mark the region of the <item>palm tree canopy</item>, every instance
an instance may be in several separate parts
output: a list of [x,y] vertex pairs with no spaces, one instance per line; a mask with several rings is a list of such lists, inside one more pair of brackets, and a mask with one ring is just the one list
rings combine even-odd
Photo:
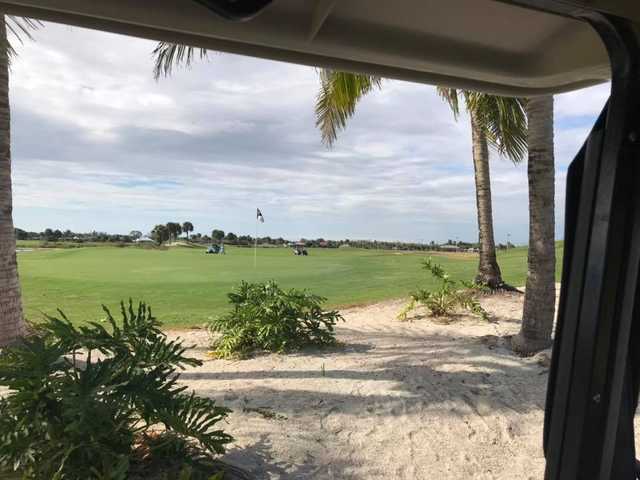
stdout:
[[[467,110],[476,117],[489,142],[499,153],[507,155],[512,161],[517,162],[524,158],[527,150],[526,135],[527,131],[526,116],[524,110],[524,100],[519,98],[502,97],[469,91],[461,91],[452,88],[438,87],[438,93],[450,106],[456,119],[460,111],[460,96],[463,97]],[[355,108],[359,100],[373,89],[382,85],[379,77],[323,69],[320,73],[321,86],[316,101],[316,123],[321,132],[323,143],[331,146],[336,139],[338,131],[345,128],[347,120],[355,113]]]
[[356,105],[361,98],[375,88],[381,88],[381,78],[369,75],[349,73],[323,69],[320,72],[321,87],[316,100],[316,126],[320,129],[323,142],[330,146],[337,138],[337,131],[346,128],[346,121],[354,114]]

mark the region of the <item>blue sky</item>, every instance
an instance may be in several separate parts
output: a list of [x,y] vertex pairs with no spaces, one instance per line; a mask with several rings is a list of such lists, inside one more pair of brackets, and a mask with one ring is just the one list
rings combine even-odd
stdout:
[[[477,236],[469,122],[463,114],[457,122],[431,86],[389,81],[359,105],[356,114],[331,151],[322,145],[314,123],[313,108],[318,86],[317,72],[311,68],[224,54],[212,54],[210,58],[157,83],[151,75],[154,42],[47,23],[35,36],[36,40],[19,46],[20,57],[14,62],[11,74],[14,222],[20,228],[39,231],[48,227],[84,231],[94,230],[123,233],[135,230],[149,231],[156,223],[188,220],[203,234],[217,228],[241,234],[255,232],[255,207],[260,207],[267,221],[260,225],[260,235],[315,238],[363,238],[411,241],[475,240]],[[556,97],[557,235],[562,236],[565,171],[583,140],[608,95],[608,84]],[[528,237],[526,163],[515,165],[493,154],[491,167],[496,238],[504,242],[510,232],[512,241],[525,244]]]

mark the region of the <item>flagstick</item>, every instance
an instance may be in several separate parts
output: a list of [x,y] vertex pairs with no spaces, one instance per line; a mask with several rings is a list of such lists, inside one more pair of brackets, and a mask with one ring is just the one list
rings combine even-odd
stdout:
[[258,225],[258,218],[256,214],[256,225],[255,229],[254,246],[254,268],[258,267],[257,266],[257,245]]

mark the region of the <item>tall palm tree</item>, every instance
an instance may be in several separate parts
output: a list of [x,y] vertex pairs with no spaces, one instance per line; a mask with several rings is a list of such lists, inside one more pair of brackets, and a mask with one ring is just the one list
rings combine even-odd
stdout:
[[528,355],[550,346],[555,312],[555,219],[554,190],[555,186],[553,120],[553,96],[544,96],[529,99],[526,104],[526,111],[528,119],[528,139],[529,231],[528,270],[521,330],[512,340],[512,348],[521,354]]
[[191,222],[187,221],[182,224],[182,232],[187,234],[187,241],[189,238],[189,233],[192,232],[193,232],[194,228],[193,224]]
[[31,38],[29,29],[37,28],[39,24],[30,20],[4,15],[0,25],[0,206],[0,347],[15,342],[24,332],[24,323],[21,299],[21,292],[17,268],[15,233],[12,214],[11,152],[10,143],[9,65],[11,57],[15,55],[15,51],[8,38],[8,31],[20,41],[21,36]]
[[[475,92],[438,87],[438,92],[451,108],[456,119],[460,111],[460,96],[464,101],[470,118],[473,144],[473,159],[476,189],[476,200],[479,236],[479,264],[476,280],[492,288],[500,288],[505,287],[497,261],[493,226],[489,158],[488,146],[493,146],[500,154],[505,154],[516,163],[523,158],[526,151],[526,118],[523,108],[523,99],[507,98]],[[381,79],[373,76],[334,71],[325,69],[320,72],[321,86],[316,103],[316,123],[321,132],[324,143],[331,146],[336,139],[338,131],[345,128],[348,119],[354,114],[357,103],[364,95],[381,86]]]

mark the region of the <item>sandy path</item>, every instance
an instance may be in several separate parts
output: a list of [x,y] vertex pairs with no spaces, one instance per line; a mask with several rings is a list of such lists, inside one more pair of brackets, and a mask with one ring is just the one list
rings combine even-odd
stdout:
[[[486,336],[516,333],[521,311],[522,295],[506,294],[483,299],[484,306],[498,318],[499,323],[491,324],[464,316],[452,325],[439,325],[425,319],[399,323],[394,319],[403,302],[394,301],[344,311],[346,321],[337,331],[344,348],[287,355],[265,355],[242,361],[207,360],[202,367],[186,371],[182,378],[200,394],[208,395],[234,410],[225,429],[237,439],[225,459],[250,471],[259,479],[541,479],[544,466],[541,445],[546,370],[533,359],[518,359]],[[201,345],[194,352],[204,357],[207,339],[204,331],[180,332],[187,341]]]

